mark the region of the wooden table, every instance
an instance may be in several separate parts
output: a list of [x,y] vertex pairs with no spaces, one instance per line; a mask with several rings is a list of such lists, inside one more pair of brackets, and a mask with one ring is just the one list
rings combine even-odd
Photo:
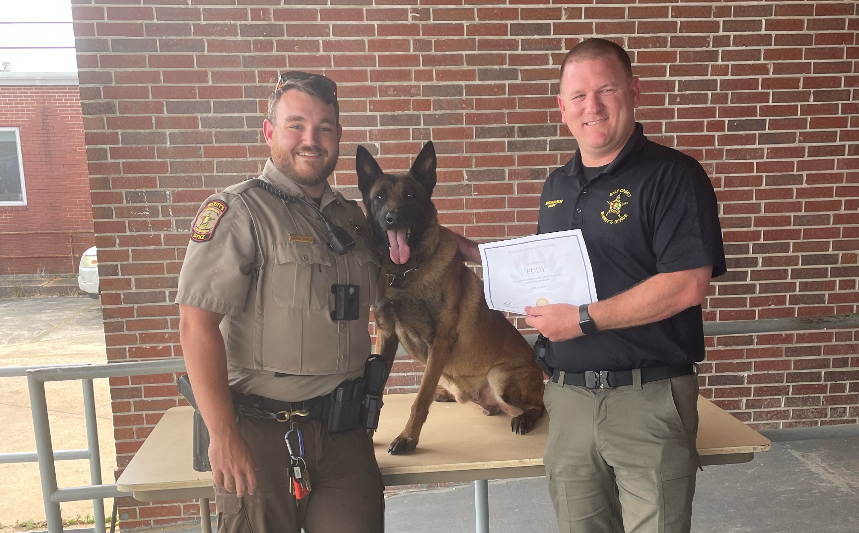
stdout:
[[[488,531],[488,511],[487,480],[539,476],[545,475],[542,458],[548,436],[548,417],[543,415],[531,433],[520,437],[509,430],[510,418],[504,415],[485,417],[477,406],[452,403],[433,403],[416,451],[406,455],[394,456],[387,454],[387,446],[404,428],[415,394],[385,395],[379,430],[374,439],[377,458],[386,486],[457,481],[475,481],[478,532]],[[192,407],[176,407],[167,411],[117,481],[118,490],[132,492],[135,499],[146,502],[167,500],[200,499],[200,510],[209,508],[209,499],[214,495],[211,472],[195,472],[192,468]],[[698,405],[700,421],[697,444],[703,465],[741,463],[751,461],[755,453],[769,451],[770,441],[707,400],[699,397]],[[210,533],[209,520],[202,520],[203,532]]]

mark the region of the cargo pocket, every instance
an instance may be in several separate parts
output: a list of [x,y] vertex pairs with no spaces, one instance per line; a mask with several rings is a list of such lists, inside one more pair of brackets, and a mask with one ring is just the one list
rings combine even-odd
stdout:
[[280,243],[275,246],[270,289],[272,293],[272,298],[279,307],[317,310],[327,308],[331,284],[329,280],[331,268],[331,263],[327,248],[323,244],[292,242],[294,243]]
[[227,492],[223,489],[216,487],[215,499],[218,523],[218,531],[228,531],[232,533],[252,533],[253,531],[242,503],[242,499],[231,493]]
[[679,472],[662,476],[659,489],[660,493],[658,500],[660,509],[657,515],[661,519],[659,524],[652,524],[652,529],[667,532],[679,532],[690,531],[691,525],[692,505],[696,484],[696,473],[693,469],[692,473],[686,473],[681,476]]

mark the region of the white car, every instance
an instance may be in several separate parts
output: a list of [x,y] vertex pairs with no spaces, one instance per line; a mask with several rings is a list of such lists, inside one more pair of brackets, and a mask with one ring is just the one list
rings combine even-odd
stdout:
[[99,287],[98,261],[97,256],[97,247],[93,246],[85,251],[82,256],[80,261],[79,268],[78,284],[80,289],[85,292],[92,298],[98,298],[100,290]]

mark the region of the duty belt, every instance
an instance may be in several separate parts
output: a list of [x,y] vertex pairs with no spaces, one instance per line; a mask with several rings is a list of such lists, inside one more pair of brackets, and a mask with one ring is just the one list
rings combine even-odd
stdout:
[[271,420],[276,420],[282,422],[294,421],[327,420],[330,411],[331,399],[329,394],[300,402],[285,402],[254,395],[248,395],[232,391],[232,398],[237,414],[251,418]]
[[[615,371],[588,371],[580,373],[566,372],[555,369],[551,378],[552,382],[594,389],[611,389],[616,387],[633,385],[633,370]],[[645,367],[640,369],[642,383],[651,382],[691,374],[695,371],[693,365],[684,365],[680,366],[666,365],[667,366]]]

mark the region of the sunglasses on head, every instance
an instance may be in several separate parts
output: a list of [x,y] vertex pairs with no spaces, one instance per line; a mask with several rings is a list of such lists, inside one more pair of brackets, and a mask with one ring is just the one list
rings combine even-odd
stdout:
[[280,75],[280,77],[276,86],[275,92],[281,92],[285,86],[291,81],[311,80],[315,82],[319,82],[331,92],[336,99],[337,95],[337,86],[335,82],[327,77],[322,75],[309,73],[298,71],[291,71]]

